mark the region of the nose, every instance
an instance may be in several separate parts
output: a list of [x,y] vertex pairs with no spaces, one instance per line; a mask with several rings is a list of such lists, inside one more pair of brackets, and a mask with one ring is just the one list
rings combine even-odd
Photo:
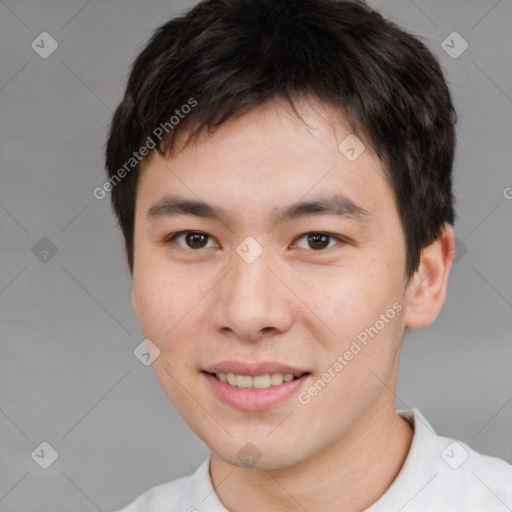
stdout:
[[256,341],[285,332],[291,328],[294,320],[294,294],[285,286],[286,276],[281,275],[275,264],[270,268],[268,259],[261,256],[254,262],[248,263],[236,255],[233,260],[233,268],[220,283],[211,314],[211,323],[216,330],[232,337],[249,341]]

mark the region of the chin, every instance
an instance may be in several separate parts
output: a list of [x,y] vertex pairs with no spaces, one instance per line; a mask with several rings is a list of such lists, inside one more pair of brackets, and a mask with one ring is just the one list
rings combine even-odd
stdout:
[[[228,443],[220,444],[212,440],[202,439],[216,455],[226,463],[240,468],[266,470],[277,470],[291,467],[305,460],[315,453],[308,454],[304,450],[304,446],[301,445],[301,439],[294,439],[288,436],[289,446],[284,440],[277,437],[271,441],[262,436],[257,440],[253,441],[247,440],[240,441],[231,439]],[[299,445],[302,451],[296,450]]]

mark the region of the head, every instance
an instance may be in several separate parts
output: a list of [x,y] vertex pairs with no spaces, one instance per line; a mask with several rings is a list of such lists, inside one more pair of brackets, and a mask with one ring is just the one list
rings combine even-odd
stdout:
[[[159,28],[133,64],[125,94],[113,118],[105,155],[113,206],[124,235],[128,263],[133,279],[133,307],[146,336],[160,351],[152,365],[163,388],[189,426],[224,460],[242,465],[239,451],[248,441],[259,448],[262,467],[285,467],[309,458],[346,436],[369,413],[385,410],[395,398],[386,390],[396,382],[399,353],[405,329],[431,324],[443,305],[453,248],[454,211],[451,175],[453,161],[455,112],[440,66],[426,46],[359,1],[303,0],[207,0]],[[220,396],[212,375],[226,361],[232,373],[279,374],[269,362],[286,365],[302,376],[289,386],[293,396],[274,404],[228,403]],[[293,410],[294,414],[268,435]],[[243,371],[247,362],[256,365]]]

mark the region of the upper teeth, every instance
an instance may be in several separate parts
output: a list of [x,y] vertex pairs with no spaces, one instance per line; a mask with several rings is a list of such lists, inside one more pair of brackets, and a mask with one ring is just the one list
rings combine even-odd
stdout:
[[241,388],[256,388],[261,389],[280,385],[284,382],[288,382],[294,379],[294,374],[290,373],[285,374],[281,373],[275,373],[255,376],[239,375],[231,373],[224,373],[220,372],[215,374],[218,379],[225,383]]

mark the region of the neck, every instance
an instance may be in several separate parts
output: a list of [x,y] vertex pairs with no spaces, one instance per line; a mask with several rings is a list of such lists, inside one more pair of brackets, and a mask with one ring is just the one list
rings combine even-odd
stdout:
[[[348,434],[314,456],[288,468],[268,470],[249,469],[236,467],[225,462],[212,452],[210,460],[210,471],[212,482],[221,501],[231,512],[248,512],[265,510],[270,512],[306,510],[310,512],[330,510],[342,510],[346,512],[356,512],[364,510],[374,503],[384,494],[398,474],[405,460],[412,441],[413,430],[409,423],[397,415],[394,401],[387,392],[382,404],[378,404],[364,416]],[[219,485],[229,475],[227,485]]]

